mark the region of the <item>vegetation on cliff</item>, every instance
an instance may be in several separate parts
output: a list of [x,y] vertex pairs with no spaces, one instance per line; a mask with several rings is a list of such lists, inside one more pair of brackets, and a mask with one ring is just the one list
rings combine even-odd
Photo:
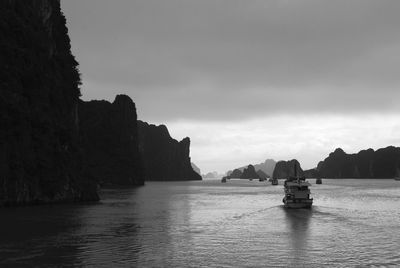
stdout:
[[89,200],[97,200],[96,184],[82,176],[82,166],[79,143],[77,108],[80,93],[79,89],[80,79],[76,61],[71,53],[65,18],[61,12],[59,1],[53,0],[21,1],[4,0],[0,2],[0,91],[0,204],[16,204]]

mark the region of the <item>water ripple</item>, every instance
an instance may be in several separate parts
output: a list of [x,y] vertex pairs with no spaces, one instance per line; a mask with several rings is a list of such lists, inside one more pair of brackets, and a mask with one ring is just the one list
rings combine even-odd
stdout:
[[10,209],[3,209],[0,224],[0,266],[40,266],[54,267],[58,266],[121,267],[333,267],[398,267],[400,263],[399,243],[400,189],[398,182],[391,180],[324,180],[324,184],[311,188],[315,204],[311,210],[285,210],[281,203],[283,192],[282,186],[275,187],[265,183],[234,181],[222,184],[218,181],[161,183],[152,182],[141,188],[133,190],[108,189],[102,192],[103,201],[96,205],[83,205]]

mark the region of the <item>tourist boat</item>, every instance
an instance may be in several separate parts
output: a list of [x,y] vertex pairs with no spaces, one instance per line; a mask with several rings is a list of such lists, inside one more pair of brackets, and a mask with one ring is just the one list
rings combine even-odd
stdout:
[[284,207],[287,208],[311,208],[313,202],[313,198],[310,198],[310,191],[308,187],[312,185],[304,179],[305,177],[300,178],[296,176],[296,165],[295,167],[295,177],[290,177],[286,179],[284,183],[284,187],[285,195],[283,199]]
[[317,178],[316,180],[316,184],[322,184],[322,179],[321,178]]
[[278,179],[277,178],[273,178],[271,182],[272,185],[278,185]]

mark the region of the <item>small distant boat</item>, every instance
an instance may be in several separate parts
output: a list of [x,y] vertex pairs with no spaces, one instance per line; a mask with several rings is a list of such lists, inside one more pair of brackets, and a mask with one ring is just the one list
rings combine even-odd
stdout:
[[278,179],[277,178],[273,178],[271,182],[272,185],[278,185],[279,183],[278,184]]
[[317,178],[316,180],[316,184],[322,184],[322,179],[321,178]]
[[226,183],[227,181],[227,177],[223,177],[221,180],[221,183]]

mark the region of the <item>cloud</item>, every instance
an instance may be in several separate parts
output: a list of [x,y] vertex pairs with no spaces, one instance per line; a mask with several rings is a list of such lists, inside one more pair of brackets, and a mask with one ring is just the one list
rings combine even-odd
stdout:
[[312,167],[338,146],[352,153],[368,147],[378,148],[392,144],[399,146],[399,125],[394,122],[400,122],[400,68],[399,1],[389,0],[247,0],[68,0],[61,0],[62,8],[66,16],[74,54],[80,63],[83,83],[82,91],[84,99],[114,99],[115,95],[122,93],[131,96],[136,103],[139,118],[154,123],[167,124],[172,136],[180,138],[190,135],[192,158],[202,169],[224,171],[233,167],[263,161],[267,158],[285,159],[298,158],[307,169]]
[[[112,99],[110,92],[121,90],[132,96],[142,109],[145,117],[155,119],[161,116],[166,118],[188,118],[209,120],[242,118],[262,114],[266,115],[279,112],[333,112],[390,110],[399,113],[397,106],[392,100],[399,97],[400,76],[398,67],[400,63],[400,38],[398,34],[400,1],[318,1],[304,0],[300,1],[256,0],[187,1],[177,0],[164,1],[144,0],[137,1],[70,0],[61,2],[67,18],[74,52],[80,62],[83,75],[83,95],[85,99],[100,98]],[[99,88],[90,87],[95,83],[103,86]]]

